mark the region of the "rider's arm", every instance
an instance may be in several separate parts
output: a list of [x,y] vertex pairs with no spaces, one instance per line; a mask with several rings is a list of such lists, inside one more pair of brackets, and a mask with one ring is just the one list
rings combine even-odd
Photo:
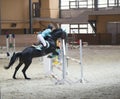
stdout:
[[51,29],[47,29],[43,31],[42,34],[43,37],[50,36],[50,33],[53,31]]

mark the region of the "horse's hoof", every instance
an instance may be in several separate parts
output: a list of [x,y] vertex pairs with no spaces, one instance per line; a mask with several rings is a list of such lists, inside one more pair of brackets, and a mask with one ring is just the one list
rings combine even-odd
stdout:
[[4,69],[8,69],[10,68],[5,66]]
[[13,79],[16,79],[16,77],[13,77]]
[[31,78],[24,78],[27,80],[31,80]]

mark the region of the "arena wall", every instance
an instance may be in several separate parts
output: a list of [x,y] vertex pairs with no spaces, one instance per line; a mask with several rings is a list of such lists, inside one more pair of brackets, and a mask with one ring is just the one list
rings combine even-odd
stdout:
[[[112,42],[112,34],[104,33],[100,33],[102,34],[69,34],[68,36],[68,40],[71,41],[78,42],[80,38],[81,39],[82,39],[83,42],[86,42],[90,45],[113,45]],[[116,43],[114,44],[119,45],[120,43],[120,34],[117,34],[116,37]]]
[[[37,41],[36,36],[35,34],[23,34],[25,35],[21,34],[17,34],[19,35],[15,35],[15,43],[16,47],[24,47],[29,46],[36,42]],[[0,35],[0,41],[1,39],[0,46],[6,46],[6,35]]]
[[[105,33],[103,34],[75,34],[77,35],[68,34],[68,42],[69,44],[71,40],[72,41],[78,42],[80,38],[81,39],[82,39],[83,42],[87,42],[89,46],[90,45],[112,45],[112,35],[110,34]],[[16,36],[15,34],[16,47],[26,47],[31,45],[36,42],[37,42],[36,34],[17,34]],[[6,35],[0,35],[0,41],[1,39],[0,46],[6,46]],[[116,41],[116,45],[119,45],[120,43],[120,34],[117,34],[116,37],[117,38]]]

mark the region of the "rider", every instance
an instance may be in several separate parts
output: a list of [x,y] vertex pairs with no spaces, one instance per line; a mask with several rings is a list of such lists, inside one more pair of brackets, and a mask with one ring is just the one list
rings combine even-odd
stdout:
[[[48,47],[47,46],[45,38],[48,36],[49,37],[51,37],[51,35],[53,27],[50,25],[48,25],[46,29],[42,32],[38,32],[37,38],[38,40],[38,44],[42,43],[42,45],[43,45],[41,49],[42,49],[42,50],[44,54],[44,50]],[[54,55],[58,55],[58,52],[54,51],[56,52],[53,52],[51,57],[50,57],[51,59]]]
[[48,36],[51,37],[51,33],[53,28],[51,25],[48,25],[46,29],[42,32],[38,33],[37,37],[38,41],[38,43],[42,43],[43,46],[42,49],[45,49],[47,46],[45,38],[46,37]]

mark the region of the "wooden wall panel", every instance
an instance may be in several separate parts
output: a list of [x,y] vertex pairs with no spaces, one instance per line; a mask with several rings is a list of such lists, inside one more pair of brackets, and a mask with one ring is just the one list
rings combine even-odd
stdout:
[[[74,40],[72,41],[79,42],[79,39],[82,39],[83,42],[88,42],[89,45],[112,45],[112,39],[111,41],[112,37],[111,34],[95,34],[97,35],[89,34],[76,34],[74,37],[74,39],[71,39],[71,41]],[[31,45],[37,41],[36,34],[17,34],[19,35],[15,35],[16,45],[18,47],[26,47]],[[4,35],[0,35],[0,41],[1,39],[0,46],[6,46],[6,36]],[[115,44],[120,44],[120,34],[117,34],[117,43]],[[71,33],[70,35],[69,33],[68,38],[72,38],[73,37]]]
[[[16,47],[25,47],[26,45],[26,47],[31,45],[37,41],[36,35],[34,34],[23,34],[25,35],[21,34],[17,34],[19,35],[15,35],[15,40],[16,42],[15,43]],[[0,41],[1,39],[0,46],[6,46],[6,35],[0,35]]]
[[74,39],[71,41],[79,41],[77,40],[82,39],[83,42],[88,42],[89,45],[111,45],[112,43],[111,42],[112,38],[111,34],[110,34],[104,33],[106,34],[74,34],[76,35],[70,34],[68,35],[68,39],[69,37]]

